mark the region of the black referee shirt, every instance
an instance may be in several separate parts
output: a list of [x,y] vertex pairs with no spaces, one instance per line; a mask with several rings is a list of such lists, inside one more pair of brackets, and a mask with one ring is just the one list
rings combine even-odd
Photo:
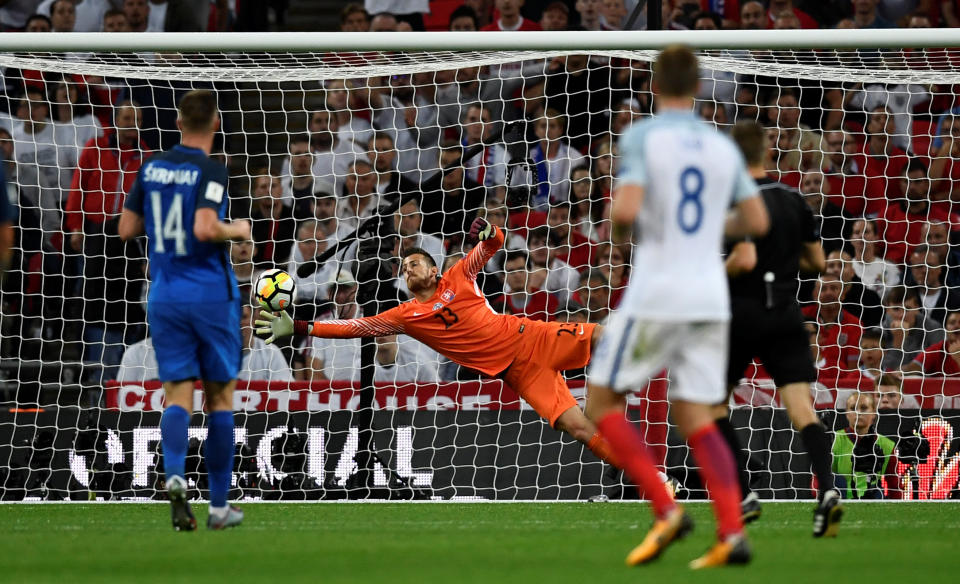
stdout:
[[819,235],[813,213],[797,190],[767,178],[757,179],[760,193],[770,215],[770,230],[764,238],[754,241],[757,252],[757,264],[754,270],[729,280],[731,297],[761,300],[770,307],[796,301],[798,286],[799,260],[805,243],[819,242]]

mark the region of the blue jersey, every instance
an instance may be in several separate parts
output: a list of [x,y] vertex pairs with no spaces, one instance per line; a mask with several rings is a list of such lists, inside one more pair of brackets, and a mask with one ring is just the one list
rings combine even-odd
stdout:
[[144,163],[123,206],[143,217],[147,236],[150,278],[149,303],[201,303],[233,300],[239,297],[237,281],[230,263],[227,243],[200,242],[194,235],[195,211],[201,208],[215,209],[220,220],[225,219],[227,206],[227,169],[198,149],[177,145],[170,150],[154,155]]

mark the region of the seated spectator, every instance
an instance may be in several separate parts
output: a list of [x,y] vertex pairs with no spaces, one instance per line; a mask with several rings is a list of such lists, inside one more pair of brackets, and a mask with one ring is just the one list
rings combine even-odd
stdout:
[[296,224],[291,207],[284,205],[282,178],[268,175],[269,189],[264,192],[265,178],[255,177],[253,208],[251,214],[252,236],[255,247],[254,263],[265,269],[274,268],[283,268],[289,258],[294,241],[296,229]]
[[889,371],[899,371],[905,365],[913,361],[925,347],[943,341],[944,335],[942,327],[924,314],[919,297],[915,290],[897,286],[889,290],[883,298],[885,313],[882,325],[883,332],[882,343],[884,354],[883,369]]
[[853,20],[857,28],[866,29],[896,28],[896,25],[882,17],[878,12],[877,7],[879,0],[853,0]]
[[148,0],[124,0],[122,4],[122,8],[127,20],[130,32],[164,32],[163,28],[151,30],[149,17],[151,10]]
[[[587,55],[569,55],[551,61],[541,90],[545,101],[546,115],[550,125],[559,124],[559,128],[551,128],[550,136],[546,137],[546,124],[547,120],[537,120],[534,129],[542,148],[554,148],[562,150],[565,145],[557,142],[562,135],[577,152],[586,150],[592,141],[610,129],[609,111],[611,107],[610,82],[606,67],[592,65]],[[552,161],[562,158],[565,153],[559,152],[555,156],[551,151],[547,158]],[[573,160],[563,178],[569,177],[569,169],[578,165],[576,157],[572,156]],[[525,96],[529,99],[534,96],[528,91]],[[558,143],[548,145],[547,140]]]
[[933,181],[933,189],[931,198],[950,201],[955,199],[954,191],[960,194],[960,142],[960,117],[953,112],[942,116],[938,135],[931,145],[930,177]]
[[106,33],[123,32],[129,32],[130,30],[129,24],[125,12],[119,9],[109,9],[104,14],[102,26],[102,31]]
[[594,213],[601,210],[601,205],[592,199],[592,181],[589,167],[582,166],[573,169],[570,176],[571,186],[571,209],[570,213],[571,225],[576,232],[590,241],[594,241],[598,239],[594,222]]
[[230,253],[231,263],[239,285],[252,285],[255,279],[255,267],[252,260],[255,250],[253,242],[249,241],[234,241],[230,243]]
[[862,216],[866,207],[867,182],[864,173],[866,158],[857,142],[852,135],[841,130],[832,130],[824,133],[822,144],[825,154],[822,161],[822,169],[829,187],[824,192],[832,204],[852,216]]
[[345,195],[337,202],[338,234],[341,238],[358,228],[363,220],[376,215],[379,204],[379,195],[376,190],[377,175],[373,172],[373,167],[367,160],[357,158],[350,164],[345,181]]
[[876,216],[883,213],[887,200],[899,200],[906,189],[901,180],[910,160],[905,151],[896,146],[893,139],[896,130],[892,117],[884,106],[878,106],[867,114],[866,139],[863,147],[866,163],[863,171],[867,181],[865,215]]
[[323,253],[331,243],[330,236],[321,226],[317,220],[305,220],[300,223],[297,229],[297,242],[286,270],[294,279],[296,286],[296,301],[301,304],[320,304],[328,298],[328,288],[336,273],[338,262],[332,260],[327,262],[311,274],[304,277],[299,276],[298,269],[301,265]]
[[417,382],[422,383],[435,383],[439,381],[439,372],[440,358],[439,354],[417,341],[405,335],[389,335],[376,338],[377,347],[375,380],[384,382],[401,383]]
[[823,363],[820,367],[822,381],[825,375],[834,380],[857,369],[861,324],[857,318],[842,308],[840,300],[844,285],[836,275],[824,272],[817,280],[814,287],[814,296],[818,303],[803,308],[802,313],[808,318],[814,319],[818,325],[817,345],[819,349],[819,356]]
[[[798,94],[788,89],[780,92],[768,108],[768,115],[779,131],[778,139],[775,143],[780,153],[777,166],[781,173],[790,173],[818,169],[822,166],[822,147],[820,134],[801,124]],[[799,177],[792,183],[784,176],[781,180],[795,187],[799,186]]]
[[607,242],[598,245],[595,253],[593,266],[608,279],[610,290],[610,306],[613,310],[618,307],[629,280],[630,266],[625,256],[623,247]]
[[253,308],[247,303],[243,304],[241,318],[241,335],[243,351],[242,365],[237,379],[252,381],[267,381],[278,382],[293,381],[292,372],[280,348],[274,344],[267,344],[253,333]]
[[[350,163],[358,157],[362,158],[366,157],[366,143],[359,145],[352,133],[340,134],[338,116],[322,107],[310,114],[309,128],[310,150],[313,155],[313,176],[315,180],[333,184],[336,193],[343,193],[343,177],[347,176]],[[290,175],[289,159],[284,159],[281,176]],[[374,135],[369,131],[369,136]],[[344,139],[345,136],[351,139]]]
[[578,303],[587,307],[588,313],[588,321],[592,323],[604,323],[611,310],[611,297],[610,282],[599,269],[589,269],[580,274],[577,290],[572,299]]
[[398,31],[398,19],[392,14],[384,12],[385,13],[374,14],[370,20],[369,32],[394,32]]
[[[58,157],[70,168],[75,168],[78,164],[80,151],[92,140],[103,136],[104,132],[98,119],[93,115],[91,107],[85,96],[81,95],[79,85],[69,82],[63,82],[54,84],[51,94],[51,115],[54,125],[55,142],[58,147]],[[69,189],[69,182],[61,187]]]
[[338,233],[339,227],[339,219],[337,216],[337,198],[334,192],[334,184],[323,181],[318,181],[315,186],[314,197],[312,203],[312,218],[318,222],[318,225],[328,237],[334,236]]
[[850,238],[850,242],[853,249],[852,268],[865,287],[879,295],[885,294],[885,290],[900,283],[901,277],[899,269],[892,263],[879,256],[877,248],[878,237],[874,221],[870,219],[860,219],[853,222]]
[[593,191],[592,198],[596,200],[600,199],[605,201],[609,201],[612,191],[614,171],[614,164],[616,153],[616,148],[611,141],[605,141],[594,147],[594,155],[590,161],[592,176]]
[[576,0],[575,5],[575,9],[579,15],[580,19],[580,24],[585,30],[592,31],[597,31],[602,29],[602,23],[600,17],[600,8],[601,0]]
[[[337,140],[332,151],[337,152],[336,144],[340,142],[342,149],[360,153],[365,152],[366,146],[373,134],[372,126],[368,118],[370,107],[369,103],[362,102],[353,84],[348,88],[346,81],[333,79],[325,82],[326,96],[326,108],[332,115],[328,122],[329,132],[336,133]],[[318,177],[325,178],[324,174],[317,173]],[[312,140],[315,132],[311,129]]]
[[571,204],[566,202],[556,202],[549,208],[547,216],[547,225],[549,229],[549,239],[556,258],[576,269],[581,270],[591,265],[594,245],[587,237],[572,228]]
[[[915,395],[904,395],[902,387],[904,382],[901,377],[895,374],[890,373],[886,373],[878,379],[877,390],[879,397],[878,409],[896,411],[902,409],[920,409],[920,404]],[[905,434],[900,434],[900,440],[898,440],[898,449],[903,455],[903,438],[912,435],[912,432]],[[915,428],[919,431],[919,427]]]
[[[74,32],[77,16],[74,0],[54,0],[49,6],[49,13],[53,32]],[[37,11],[42,12],[43,5]]]
[[945,327],[945,340],[925,348],[912,362],[903,367],[904,374],[918,372],[926,375],[951,377],[960,376],[960,311],[950,311],[947,317]]
[[539,23],[542,30],[547,31],[564,31],[568,29],[569,23],[569,8],[566,3],[558,1],[554,1],[549,3],[543,11]]
[[829,251],[842,248],[844,241],[843,232],[845,228],[846,220],[842,209],[831,202],[831,197],[826,195],[831,183],[824,181],[824,175],[817,171],[811,171],[803,174],[799,188],[800,193],[804,196],[805,201],[814,213],[815,224],[818,228],[825,250]]
[[834,250],[827,255],[826,262],[826,272],[838,277],[843,285],[840,300],[844,309],[858,319],[862,325],[868,327],[879,326],[883,316],[883,311],[880,298],[876,293],[864,286],[855,273],[850,255],[846,251]]
[[950,244],[950,225],[939,220],[927,223],[923,240],[929,249],[936,253],[939,258],[943,258],[943,266],[945,274],[943,280],[949,289],[960,287],[960,252]]
[[547,278],[547,269],[532,267],[528,254],[521,250],[512,250],[507,252],[504,264],[505,275],[503,296],[502,301],[504,313],[512,314],[542,321],[550,320],[556,313],[560,305],[559,300],[544,289]]
[[[484,203],[486,197],[485,189],[465,176],[463,166],[458,166],[443,176],[441,189],[424,193],[420,204],[423,217],[422,232],[446,238],[453,236],[458,239],[468,229],[478,210]],[[447,168],[462,155],[462,148],[458,142],[446,141],[442,145],[440,160],[440,168]]]
[[289,141],[288,156],[284,163],[284,167],[289,169],[289,174],[283,175],[282,180],[284,184],[283,191],[284,204],[292,207],[294,219],[301,220],[312,216],[311,201],[314,191],[315,178],[313,174],[313,155],[310,148],[310,138],[306,134],[293,136]]
[[878,380],[877,389],[880,397],[878,407],[879,427],[885,428],[884,435],[895,441],[898,462],[909,467],[906,473],[900,472],[900,476],[907,475],[911,481],[917,479],[917,466],[929,456],[929,443],[921,435],[922,416],[919,410],[920,404],[916,396],[903,394],[903,381],[901,377],[891,374],[885,374]]
[[835,475],[837,488],[845,499],[900,499],[902,494],[896,468],[897,458],[894,441],[876,433],[875,426],[877,419],[877,399],[873,393],[854,392],[846,401],[846,428],[837,432],[833,446],[833,471]]
[[396,162],[397,154],[391,134],[387,132],[377,131],[370,141],[368,148],[376,176],[378,192],[391,198],[415,191],[417,186],[414,182],[403,176],[396,168]]
[[744,30],[760,30],[768,28],[767,23],[766,9],[762,1],[756,0],[748,0],[740,3],[740,28]]
[[777,17],[790,14],[796,18],[798,23],[798,28],[811,29],[815,29],[820,28],[819,24],[810,15],[796,7],[793,0],[770,0],[767,16],[768,20],[768,24],[766,28],[773,28]]
[[480,185],[491,188],[499,181],[505,180],[505,169],[496,167],[505,155],[500,146],[487,143],[491,140],[494,129],[491,111],[479,103],[474,103],[467,106],[462,118],[462,132],[461,143],[464,148],[478,144],[484,144],[483,150],[477,155],[463,163],[467,178]]
[[[899,151],[911,151],[912,115],[913,111],[929,101],[931,95],[926,88],[917,84],[899,84],[893,85],[874,83],[867,83],[858,91],[853,94],[848,103],[849,107],[867,112],[882,111],[887,112],[893,125],[893,133],[887,137]],[[914,152],[918,155],[926,155],[926,152]]]
[[416,247],[425,250],[432,258],[439,258],[444,257],[445,253],[443,242],[440,238],[423,233],[421,229],[423,219],[416,199],[410,199],[397,210],[394,217],[394,225],[397,233],[400,237],[400,252]]
[[525,184],[533,184],[537,187],[530,205],[537,210],[545,212],[551,202],[569,200],[570,185],[569,178],[571,169],[586,164],[584,156],[572,148],[564,141],[566,126],[566,117],[554,110],[547,110],[543,117],[536,120],[534,127],[538,141],[530,149],[530,157],[535,166],[536,176],[527,177]]
[[484,26],[479,30],[486,31],[534,31],[541,30],[540,25],[535,22],[525,18],[520,13],[520,9],[524,4],[524,0],[496,0],[495,5],[496,9],[499,14],[499,19]]
[[476,12],[469,6],[465,4],[459,6],[450,14],[448,28],[449,31],[462,31],[471,32],[479,30],[478,19]]
[[556,320],[563,322],[585,323],[589,322],[588,320],[589,312],[586,307],[572,300],[560,307],[560,311]]
[[882,366],[884,354],[881,344],[882,331],[876,327],[864,328],[860,341],[859,369],[862,374],[871,379],[879,379],[884,370]]
[[901,180],[902,189],[907,199],[897,198],[888,204],[880,222],[882,237],[886,243],[885,258],[894,263],[903,263],[909,256],[913,247],[922,243],[928,221],[951,222],[950,211],[944,212],[943,208],[931,206],[929,199],[930,195],[930,182],[925,165],[918,159],[911,159]]
[[528,231],[527,240],[527,248],[529,253],[530,269],[535,272],[542,269],[547,273],[546,280],[540,287],[553,296],[561,303],[566,303],[572,293],[576,288],[579,278],[579,271],[560,259],[558,250],[550,236],[550,229],[546,226],[540,226]]
[[623,0],[601,0],[600,5],[600,17],[602,30],[621,30],[626,21],[628,13]]
[[367,32],[370,28],[369,16],[360,3],[349,2],[341,9],[339,20],[340,31],[345,32]]
[[373,77],[368,80],[365,95],[372,113],[373,125],[378,131],[389,133],[394,141],[396,156],[395,168],[405,177],[418,184],[436,168],[438,157],[438,144],[440,140],[439,109],[436,102],[433,74],[418,74],[409,75],[405,74],[386,77]]
[[905,285],[915,289],[919,296],[926,315],[937,323],[943,323],[948,310],[960,309],[960,294],[956,291],[946,287],[943,282],[943,274],[945,270],[943,261],[936,252],[924,245],[919,245],[914,250],[909,259],[909,269],[904,281]]
[[32,32],[47,33],[52,31],[52,24],[50,18],[42,14],[34,14],[28,17],[24,30],[26,32]]

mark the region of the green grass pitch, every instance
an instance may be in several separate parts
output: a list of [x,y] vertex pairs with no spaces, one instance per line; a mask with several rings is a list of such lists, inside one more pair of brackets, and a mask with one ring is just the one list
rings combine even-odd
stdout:
[[194,583],[293,582],[544,583],[645,582],[671,584],[690,582],[830,583],[835,582],[919,584],[960,581],[960,506],[953,504],[850,504],[838,539],[816,540],[811,537],[811,503],[766,504],[763,517],[748,529],[755,555],[752,565],[693,573],[685,565],[711,543],[714,525],[707,504],[688,504],[698,524],[693,536],[675,545],[653,565],[629,569],[622,563],[627,552],[639,542],[650,522],[649,509],[643,504],[600,503],[472,504],[245,504],[245,525],[226,532],[207,532],[202,526],[206,516],[205,506],[195,505],[201,529],[192,533],[174,533],[170,527],[168,507],[155,504],[0,505],[0,582],[190,582]]

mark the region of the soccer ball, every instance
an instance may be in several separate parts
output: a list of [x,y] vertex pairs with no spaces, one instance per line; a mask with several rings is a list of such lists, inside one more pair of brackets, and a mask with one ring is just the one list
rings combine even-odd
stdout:
[[255,284],[255,291],[256,299],[264,309],[273,312],[277,312],[287,309],[292,305],[295,294],[295,283],[291,275],[280,269],[269,269],[260,274]]

